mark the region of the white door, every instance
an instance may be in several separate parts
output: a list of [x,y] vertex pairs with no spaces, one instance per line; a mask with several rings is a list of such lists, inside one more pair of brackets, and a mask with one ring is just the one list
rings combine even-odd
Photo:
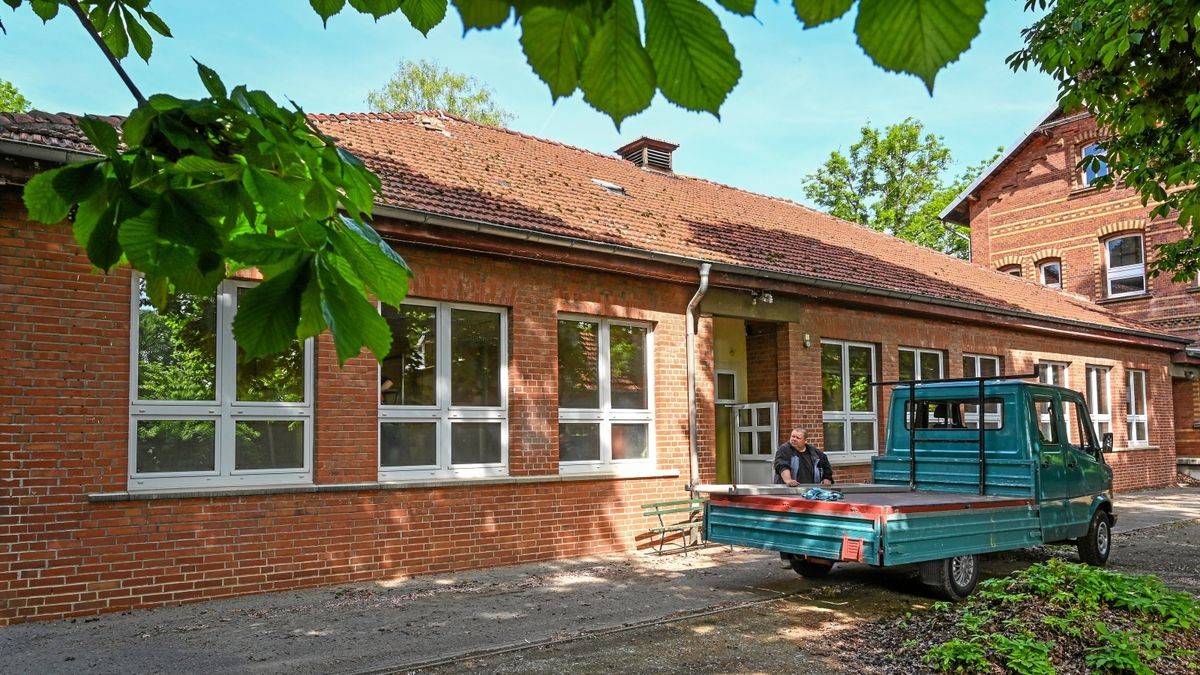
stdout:
[[778,444],[776,419],[777,403],[760,403],[733,405],[733,429],[734,481],[740,484],[771,484],[773,480],[773,457]]

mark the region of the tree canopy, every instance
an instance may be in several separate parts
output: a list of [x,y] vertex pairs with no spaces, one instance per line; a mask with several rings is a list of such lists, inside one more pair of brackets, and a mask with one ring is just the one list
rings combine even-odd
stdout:
[[443,68],[436,62],[422,59],[417,61],[401,61],[395,74],[379,89],[368,92],[367,101],[372,110],[385,112],[439,110],[490,126],[507,126],[515,116],[495,103],[493,91],[473,77]]
[[950,150],[937,135],[924,133],[922,122],[910,118],[881,130],[868,126],[862,126],[860,139],[850,146],[848,156],[835,149],[821,168],[804,178],[805,195],[831,214],[954,256],[966,258],[970,250],[964,228],[943,224],[938,217],[940,212],[990,160],[968,169],[956,180],[946,180],[945,175],[953,162]]
[[0,112],[24,112],[30,110],[32,105],[11,82],[0,79]]
[[1028,0],[1027,8],[1049,9],[1045,15],[1023,32],[1027,46],[1008,58],[1012,68],[1038,67],[1059,82],[1059,103],[1067,112],[1086,108],[1106,135],[1103,142],[1110,173],[1093,184],[1110,186],[1115,178],[1138,190],[1144,203],[1154,203],[1153,217],[1175,217],[1189,234],[1181,241],[1160,247],[1151,271],[1172,273],[1176,281],[1192,280],[1200,270],[1200,230],[1196,229],[1200,208],[1200,68],[1200,3],[1196,0],[1152,1],[1138,0]]

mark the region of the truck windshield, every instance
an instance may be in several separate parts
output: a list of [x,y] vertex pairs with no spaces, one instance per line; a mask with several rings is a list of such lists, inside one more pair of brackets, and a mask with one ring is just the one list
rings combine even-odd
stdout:
[[[920,399],[915,402],[915,423],[917,429],[979,429],[980,420],[978,398],[967,399]],[[1003,427],[1003,409],[1000,398],[985,398],[984,403],[983,425],[985,429],[999,429]],[[905,409],[905,429],[912,429],[914,417],[912,401],[907,401]]]

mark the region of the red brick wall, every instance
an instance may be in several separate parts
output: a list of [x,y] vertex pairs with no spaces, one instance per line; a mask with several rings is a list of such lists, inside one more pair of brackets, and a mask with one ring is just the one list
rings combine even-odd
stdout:
[[[89,501],[88,493],[125,491],[128,465],[130,275],[125,270],[105,276],[92,273],[65,227],[43,227],[21,222],[17,190],[1,190],[0,201],[0,356],[7,366],[0,371],[0,601],[0,624],[176,603],[239,594],[505,564],[645,547],[650,525],[640,504],[683,495],[689,464],[683,309],[695,287],[512,259],[479,259],[467,255],[399,247],[417,273],[411,296],[494,305],[510,308],[509,464],[512,477],[547,476],[550,481],[396,489],[353,488],[340,492]],[[558,480],[556,341],[558,312],[637,319],[654,325],[655,465],[680,475],[663,478]],[[377,370],[373,358],[359,357],[338,368],[330,340],[323,336],[316,351],[314,480],[316,484],[373,483],[377,477]],[[714,438],[711,405],[700,405],[700,442],[710,449]],[[711,322],[703,322],[698,344],[701,354],[711,354]],[[702,393],[711,402],[711,377],[701,377]],[[715,467],[709,456],[702,465],[710,480]]]
[[[1027,145],[980,187],[979,200],[969,201],[973,259],[979,265],[994,269],[1007,264],[1022,264],[1023,277],[1036,283],[1038,260],[1054,257],[1062,259],[1063,289],[1103,302],[1107,308],[1165,332],[1200,340],[1200,290],[1194,282],[1176,283],[1166,275],[1147,280],[1148,296],[1105,301],[1103,240],[1120,232],[1140,232],[1144,237],[1146,259],[1151,260],[1155,246],[1179,240],[1184,234],[1172,217],[1152,221],[1136,192],[1119,183],[1103,190],[1085,187],[1075,167],[1082,149],[1100,138],[1094,120],[1088,117],[1048,129],[1048,135],[1036,134]],[[1194,399],[1182,401],[1176,429],[1180,455],[1200,455],[1192,424],[1197,422]]]
[[777,401],[779,396],[777,381],[778,360],[777,343],[777,331],[779,325],[765,322],[747,322],[746,350],[747,368],[747,393],[749,402]]

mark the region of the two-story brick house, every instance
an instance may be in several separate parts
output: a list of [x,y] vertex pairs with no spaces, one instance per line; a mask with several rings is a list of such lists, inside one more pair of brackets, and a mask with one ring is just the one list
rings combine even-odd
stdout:
[[91,269],[66,224],[49,226],[27,221],[20,187],[35,171],[93,153],[71,115],[0,114],[0,482],[0,624],[191,601],[232,595],[644,548],[650,539],[641,504],[684,495],[689,482],[766,482],[779,433],[803,425],[831,457],[839,482],[864,481],[884,436],[886,395],[870,382],[922,376],[1027,373],[1035,363],[1094,363],[1135,379],[1148,404],[1143,429],[1155,451],[1110,454],[1118,490],[1167,484],[1174,472],[1174,444],[1169,414],[1171,357],[1184,343],[1083,299],[1012,279],[792,203],[673,173],[669,143],[644,138],[609,156],[436,114],[317,115],[313,124],[365,160],[384,182],[373,224],[416,270],[403,308],[382,307],[396,340],[382,364],[364,355],[339,367],[327,335],[271,359],[239,360],[231,325],[248,278],[232,277],[211,297],[177,296],[161,310],[144,301],[138,277],[125,268],[103,275]]
[[[1174,394],[1174,423],[1179,469],[1194,472],[1200,470],[1200,292],[1195,280],[1179,284],[1166,275],[1151,277],[1148,271],[1156,246],[1180,240],[1185,233],[1173,219],[1151,219],[1137,192],[1117,179],[1110,187],[1094,187],[1094,179],[1109,172],[1104,162],[1103,132],[1087,112],[1068,114],[1057,108],[1013,144],[942,212],[943,220],[971,227],[971,258],[974,264],[1090,299],[1106,309],[1193,342],[1175,355],[1171,371]],[[1118,447],[1137,453],[1154,444],[1141,434],[1141,402],[1135,394],[1139,383],[1091,364],[1086,358],[1067,365],[1063,378],[1068,385],[1085,392],[1093,406],[1108,411]],[[1099,160],[1080,167],[1081,160],[1093,157]]]

